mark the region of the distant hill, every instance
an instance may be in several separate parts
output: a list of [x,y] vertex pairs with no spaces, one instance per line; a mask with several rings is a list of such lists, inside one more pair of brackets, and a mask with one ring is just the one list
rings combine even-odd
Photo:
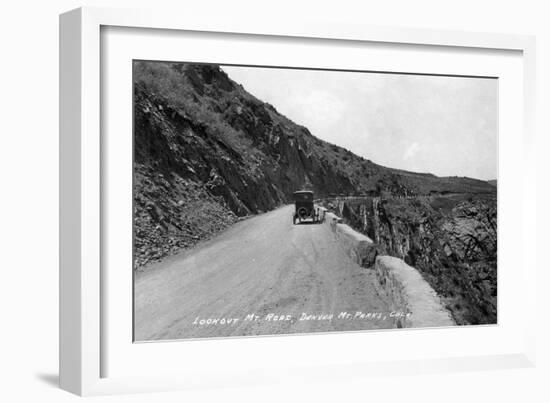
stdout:
[[[292,193],[299,189],[312,189],[317,196],[379,194],[407,195],[437,193],[495,193],[495,187],[484,181],[469,178],[443,177],[388,168],[374,163],[343,148],[315,137],[308,129],[293,122],[277,111],[275,107],[256,98],[233,80],[218,66],[155,62],[134,62],[134,195],[136,223],[136,245],[145,253],[148,245],[156,244],[162,254],[190,245],[231,224],[238,217],[269,210],[292,201]],[[153,257],[143,255],[140,263]]]
[[496,187],[497,185],[497,180],[495,179],[493,180],[488,180],[487,182],[492,185]]

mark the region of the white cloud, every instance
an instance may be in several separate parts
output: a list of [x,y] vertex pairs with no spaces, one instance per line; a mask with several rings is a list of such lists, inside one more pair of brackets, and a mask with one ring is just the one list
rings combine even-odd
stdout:
[[403,155],[403,160],[407,160],[414,157],[419,151],[420,151],[421,147],[417,142],[413,142],[405,151]]
[[333,125],[341,118],[345,108],[344,103],[336,96],[328,92],[321,90],[314,90],[305,94],[295,93],[288,101],[290,105],[289,110],[290,114],[295,116],[300,123],[310,122],[314,122],[316,127],[323,127],[323,125]]

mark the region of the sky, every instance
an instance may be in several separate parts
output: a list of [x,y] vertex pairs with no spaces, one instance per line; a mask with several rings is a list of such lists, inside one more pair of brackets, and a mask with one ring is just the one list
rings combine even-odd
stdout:
[[498,96],[498,80],[494,79],[393,74],[226,66],[221,68],[235,81],[243,85],[246,90],[258,98],[273,105],[278,111],[295,122],[308,128],[314,136],[341,146],[380,165],[418,172],[428,172],[441,176],[466,176],[485,180],[497,178]]

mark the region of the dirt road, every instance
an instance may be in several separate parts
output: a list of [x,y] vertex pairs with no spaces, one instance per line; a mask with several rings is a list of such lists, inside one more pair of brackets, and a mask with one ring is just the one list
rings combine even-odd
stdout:
[[357,265],[342,251],[328,225],[292,225],[292,206],[285,207],[239,222],[215,238],[191,250],[168,258],[136,274],[134,282],[135,341],[186,338],[275,334],[371,329],[392,327],[388,309],[377,287],[374,273]]

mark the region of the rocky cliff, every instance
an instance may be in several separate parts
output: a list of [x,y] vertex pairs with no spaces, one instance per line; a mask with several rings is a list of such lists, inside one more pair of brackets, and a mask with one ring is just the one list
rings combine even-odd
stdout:
[[[333,200],[325,202],[339,214],[353,227],[369,236],[378,246],[378,254],[396,256],[417,269],[440,296],[458,324],[485,324],[496,323],[497,315],[497,215],[496,194],[456,194],[427,197],[389,198],[359,198],[351,200]],[[372,259],[364,265],[372,265],[375,261]]]
[[231,80],[219,66],[175,63],[135,61],[134,66],[134,208],[135,232],[135,268],[180,249],[189,247],[229,226],[241,217],[266,211],[291,201],[292,191],[305,188],[313,190],[317,196],[344,195],[411,195],[473,191],[494,193],[494,187],[485,182],[467,178],[440,178],[430,174],[421,174],[382,167],[345,149],[318,139],[305,128],[287,119],[272,106],[257,99],[237,83]]

